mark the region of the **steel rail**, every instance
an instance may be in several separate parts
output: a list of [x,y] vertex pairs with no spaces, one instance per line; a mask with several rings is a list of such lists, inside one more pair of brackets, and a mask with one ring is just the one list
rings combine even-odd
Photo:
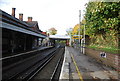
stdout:
[[[44,58],[45,60],[43,61],[43,60],[40,60],[40,61],[43,61],[43,63],[39,64],[40,66],[38,66],[39,67],[32,71],[34,71],[29,74],[30,74],[24,77],[22,77],[22,79],[21,79],[23,81],[25,80],[26,81],[26,80],[31,80],[29,79],[30,78],[30,76],[33,76],[31,74],[34,74],[35,70],[37,70],[38,68],[42,67],[41,65],[45,65],[44,63],[46,63],[48,59],[48,56],[49,56],[49,58],[53,59],[51,58],[54,54],[58,48],[57,48],[52,52]],[[12,80],[12,81],[17,79],[20,79],[21,76],[24,75],[24,73],[26,73],[30,69],[32,68],[32,66],[24,70],[24,71],[20,72],[10,77],[7,81],[11,81]],[[39,62],[34,65],[38,64]],[[21,75],[21,74],[23,74]],[[52,55],[51,55],[52,54]],[[45,59],[46,58],[46,59]]]
[[[38,56],[39,53],[38,53],[39,51],[36,52],[33,52],[27,55],[26,53],[25,55],[21,55],[21,57],[18,58],[18,57],[13,59],[8,59],[8,60],[6,59],[6,61],[3,61],[4,64],[8,62],[10,63],[8,67],[8,63],[7,66],[5,65],[5,68],[3,64],[3,69],[2,68],[3,72],[5,72],[10,69],[9,69],[17,66],[21,64],[27,60],[28,60],[35,57],[35,56]],[[49,48],[42,49],[40,51],[44,50],[51,49],[51,47]],[[11,60],[13,61],[11,62]],[[17,59],[17,62],[16,62]],[[6,62],[4,63],[4,62]],[[29,55],[29,56],[28,56]],[[21,59],[22,59],[22,60]],[[12,63],[12,64],[11,63]],[[10,64],[11,64],[11,65]]]
[[35,75],[36,71],[41,70],[43,68],[44,68],[45,65],[49,63],[52,58],[53,58],[56,51],[54,53],[53,52],[51,56],[50,54],[50,57],[46,59],[44,59],[46,60],[41,63],[40,62],[40,66],[39,64],[35,69],[34,67],[34,70],[29,73],[29,74],[24,76],[24,74],[22,78],[24,80],[22,81],[27,81],[31,80],[34,75]]
[[62,49],[61,57],[59,58],[58,63],[57,63],[55,68],[50,79],[50,81],[52,81],[53,80],[56,73],[59,65],[62,59],[62,54],[64,53],[64,49]]
[[37,71],[32,74],[32,76],[31,76],[25,81],[29,81],[40,71],[53,59],[55,55],[53,55],[55,54],[51,55],[51,57],[40,67]]

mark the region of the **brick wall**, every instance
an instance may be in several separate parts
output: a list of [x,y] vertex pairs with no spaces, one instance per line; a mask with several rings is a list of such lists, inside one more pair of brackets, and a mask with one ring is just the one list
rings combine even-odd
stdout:
[[120,58],[119,54],[116,54],[106,53],[106,58],[100,56],[100,52],[104,52],[102,51],[100,51],[89,48],[86,48],[85,51],[86,54],[96,59],[97,61],[102,63],[115,69],[120,72]]

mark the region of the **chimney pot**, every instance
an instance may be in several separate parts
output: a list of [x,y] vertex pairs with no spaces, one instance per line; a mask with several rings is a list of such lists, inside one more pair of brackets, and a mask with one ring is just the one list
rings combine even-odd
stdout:
[[19,15],[19,20],[23,21],[23,14],[21,12]]
[[12,8],[12,16],[15,17],[15,12],[16,8]]
[[28,17],[28,22],[31,22],[32,21],[32,17]]

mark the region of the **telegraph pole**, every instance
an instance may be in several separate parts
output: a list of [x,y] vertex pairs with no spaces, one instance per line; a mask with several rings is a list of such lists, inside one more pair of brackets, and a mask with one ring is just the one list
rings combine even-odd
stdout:
[[79,38],[79,48],[80,46],[80,35],[81,37],[80,32],[80,28],[81,16],[81,10],[79,10],[79,33],[78,31],[79,35],[78,34]]

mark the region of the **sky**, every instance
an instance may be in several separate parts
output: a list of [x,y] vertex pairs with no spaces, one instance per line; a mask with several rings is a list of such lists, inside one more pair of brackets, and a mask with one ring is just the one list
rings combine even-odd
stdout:
[[12,8],[16,8],[16,18],[19,18],[19,13],[23,13],[23,18],[24,16],[23,20],[26,21],[27,21],[27,17],[33,17],[33,21],[38,21],[39,27],[42,31],[49,31],[47,30],[53,27],[57,30],[57,34],[60,35],[64,35],[66,34],[66,30],[70,28],[72,28],[77,24],[79,23],[79,10],[81,10],[82,19],[81,19],[82,21],[84,12],[83,10],[85,10],[85,4],[89,1],[87,0],[0,0],[0,9],[1,9],[9,14],[11,14],[12,10]]

